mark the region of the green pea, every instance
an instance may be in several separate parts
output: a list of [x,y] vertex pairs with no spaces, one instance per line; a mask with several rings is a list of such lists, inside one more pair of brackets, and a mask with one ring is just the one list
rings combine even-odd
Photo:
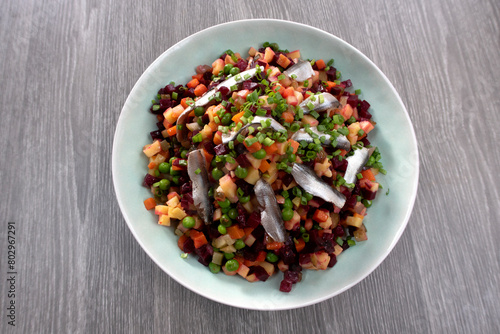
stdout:
[[228,213],[229,218],[234,219],[236,219],[238,215],[238,210],[234,208],[232,209],[230,209]]
[[227,198],[225,200],[221,202],[220,200],[218,203],[221,208],[225,208],[229,207],[231,203],[230,202]]
[[220,224],[226,227],[228,227],[232,225],[232,221],[231,220],[227,214],[223,214],[220,219]]
[[245,247],[246,245],[242,239],[238,239],[234,244],[234,247],[238,250],[239,250]]
[[299,232],[302,234],[307,232],[306,231],[306,230],[304,226],[300,226]]
[[234,76],[240,73],[240,71],[238,67],[234,67],[234,66],[230,69],[229,73]]
[[170,173],[172,176],[179,175],[180,173],[180,171],[176,170],[170,169]]
[[257,159],[263,159],[265,158],[267,154],[265,150],[266,149],[261,149],[256,152],[252,154],[254,155],[253,156]]
[[289,208],[289,209],[293,208],[293,202],[288,198],[286,198],[284,204],[284,208]]
[[278,261],[279,258],[278,257],[274,252],[268,252],[266,256],[266,260],[269,262],[273,263]]
[[179,183],[179,181],[180,177],[178,176],[173,176],[172,180],[174,184],[178,185]]
[[187,157],[188,150],[187,152],[187,150],[183,150],[181,153],[181,157],[184,159],[188,158]]
[[239,202],[243,204],[244,204],[250,201],[250,195],[246,196],[239,197]]
[[362,202],[363,205],[367,208],[371,207],[372,203],[372,201],[370,200],[363,199]]
[[199,106],[194,109],[194,114],[199,117],[204,115],[205,111],[204,107]]
[[158,168],[160,172],[164,174],[168,174],[170,171],[170,167],[169,163],[163,162],[161,163],[160,164]]
[[196,224],[196,222],[194,218],[190,216],[186,216],[182,221],[182,224],[184,227],[189,229],[194,227]]
[[170,186],[170,181],[166,179],[162,179],[159,183],[159,188],[162,190],[167,190]]
[[224,253],[224,257],[228,260],[230,260],[234,258],[234,253]]
[[221,223],[218,227],[218,232],[223,235],[227,233],[226,227],[224,227]]
[[221,123],[224,125],[228,125],[230,124],[232,120],[231,121],[232,115],[230,113],[226,113],[222,116]]
[[209,263],[209,268],[210,270],[213,274],[217,274],[221,269],[220,265],[216,264],[212,262]]
[[227,270],[231,272],[235,271],[239,269],[239,264],[237,260],[231,259],[232,260],[228,260],[225,265],[226,269]]
[[217,162],[216,159],[212,159],[211,163],[211,167],[216,167],[217,166]]
[[244,167],[238,166],[237,167],[235,171],[235,174],[237,177],[242,179],[247,177],[248,175],[248,169]]
[[294,214],[293,210],[290,208],[284,208],[282,211],[282,216],[284,221],[288,221],[292,219]]
[[218,180],[224,176],[224,172],[218,168],[216,167],[212,169],[212,177],[216,180]]
[[223,70],[224,74],[228,75],[233,67],[233,65],[231,64],[227,64],[225,65]]

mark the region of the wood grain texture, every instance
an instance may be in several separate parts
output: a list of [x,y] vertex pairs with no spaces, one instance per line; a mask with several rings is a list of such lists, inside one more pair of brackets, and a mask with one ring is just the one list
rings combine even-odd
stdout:
[[[499,136],[500,4],[497,0],[345,1],[310,0],[305,6],[289,0],[240,2],[214,1],[4,0],[0,17],[0,139],[3,144],[0,150],[0,210],[3,221],[0,232],[5,235],[7,221],[17,222],[18,302],[16,329],[7,324],[5,310],[7,295],[3,283],[0,293],[1,333],[166,333],[314,333],[337,332],[368,333],[500,333],[500,257],[497,244],[500,237],[500,196],[496,170],[500,164]],[[358,285],[339,296],[313,306],[290,311],[264,312],[241,310],[215,303],[187,290],[163,273],[145,254],[129,232],[114,197],[110,160],[113,135],[121,107],[138,77],[155,58],[178,41],[202,29],[223,22],[249,18],[277,18],[308,24],[336,35],[355,46],[375,62],[394,84],[406,105],[414,123],[421,154],[421,173],[418,197],[409,225],[395,249],[376,271]],[[0,280],[4,283],[6,237],[0,237]]]

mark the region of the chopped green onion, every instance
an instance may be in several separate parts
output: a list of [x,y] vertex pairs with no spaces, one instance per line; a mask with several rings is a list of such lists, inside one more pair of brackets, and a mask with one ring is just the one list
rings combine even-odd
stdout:
[[201,169],[199,168],[195,170],[195,174],[199,175],[201,173]]

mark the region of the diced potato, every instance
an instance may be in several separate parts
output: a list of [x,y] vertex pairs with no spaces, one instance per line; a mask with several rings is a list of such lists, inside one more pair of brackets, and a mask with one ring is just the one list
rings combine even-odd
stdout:
[[170,208],[169,211],[169,216],[176,219],[181,220],[185,217],[187,216],[183,209],[177,207],[175,208]]
[[226,246],[220,249],[221,250],[226,253],[232,253],[236,252],[236,248],[232,245],[227,245],[229,246]]
[[346,225],[353,226],[357,227],[358,228],[362,226],[363,219],[358,217],[349,216],[346,220]]
[[256,240],[256,238],[252,235],[250,234],[244,241],[246,245],[250,247],[250,246],[254,245],[253,244]]
[[159,217],[158,224],[165,226],[170,226],[170,217],[167,215],[160,215]]
[[213,239],[212,245],[213,247],[221,249],[220,248],[227,246],[227,242],[224,236],[224,235],[222,236],[220,236],[214,240]]
[[250,269],[245,265],[244,264],[240,264],[239,269],[238,267],[237,273],[244,278],[246,278],[248,274]]
[[212,262],[219,265],[222,265],[222,261],[224,256],[223,253],[219,252],[214,252],[212,258]]
[[225,240],[226,245],[232,245],[234,244],[236,240],[233,240],[229,234],[226,234],[221,237]]
[[248,183],[254,185],[255,185],[258,180],[260,179],[260,175],[259,170],[252,167],[248,167],[248,174],[247,176],[244,180]]
[[161,151],[161,147],[160,142],[159,140],[155,140],[152,144],[148,146],[143,149],[144,154],[149,158],[158,153]]
[[237,187],[235,183],[234,183],[229,175],[226,175],[219,180],[220,187],[224,193],[224,194],[232,203],[236,203],[238,200],[236,193],[237,191]]
[[268,262],[264,261],[259,264],[259,265],[263,267],[270,276],[272,276],[275,270],[275,269],[274,265]]
[[159,205],[155,206],[155,214],[158,215],[168,215],[169,211],[169,207],[164,205]]
[[178,206],[180,203],[179,198],[176,196],[172,197],[171,199],[167,201],[167,205],[170,207],[174,208]]

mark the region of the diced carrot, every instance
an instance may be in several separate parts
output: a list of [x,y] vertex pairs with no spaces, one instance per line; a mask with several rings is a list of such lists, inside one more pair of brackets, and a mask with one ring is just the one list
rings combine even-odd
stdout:
[[145,200],[144,199],[144,203],[146,210],[150,210],[155,208],[156,204],[156,202],[154,198],[149,198]]
[[203,78],[203,74],[199,73],[197,74],[192,76],[192,79],[197,79],[199,80]]
[[190,88],[194,88],[199,84],[199,80],[195,78],[192,79],[192,80],[187,83],[187,87]]
[[248,267],[255,266],[259,265],[259,262],[257,261],[244,260],[244,265]]
[[194,94],[197,96],[201,96],[207,91],[207,87],[203,84],[199,84],[194,90]]
[[175,135],[176,135],[177,131],[177,127],[175,126],[172,127],[168,129],[167,130],[168,135],[171,137]]
[[332,88],[336,86],[336,83],[331,81],[327,81],[326,84],[327,82],[327,90],[330,91],[331,89]]
[[155,169],[156,167],[156,163],[155,162],[151,162],[148,164],[148,168],[151,169]]
[[218,131],[217,131],[213,138],[213,141],[215,145],[218,145],[222,143],[222,137],[221,139],[222,132]]
[[236,64],[233,60],[231,56],[227,55],[226,54],[225,60],[224,58],[225,64],[230,64],[234,65]]
[[267,253],[264,251],[260,251],[258,256],[257,257],[255,261],[257,262],[261,262],[265,261]]
[[324,209],[317,209],[314,214],[313,217],[314,220],[318,222],[325,222],[328,218],[328,211]]
[[268,169],[269,171],[270,165],[267,161],[267,160],[264,159],[264,160],[261,161],[261,165],[259,166],[259,170],[263,173],[265,173]]
[[347,153],[347,151],[342,149],[339,150],[341,151],[340,155],[344,157]]
[[171,168],[171,169],[175,171],[179,171],[184,170],[182,167],[178,166],[176,166],[172,165]]
[[294,119],[294,113],[290,111],[287,111],[282,113],[282,117],[286,123],[292,123]]
[[191,232],[190,236],[194,243],[195,248],[199,248],[204,245],[208,243],[208,242],[204,234],[204,233],[195,230],[191,230]]
[[166,129],[168,129],[172,127],[173,125],[170,123],[165,119],[164,118],[163,124]]
[[174,197],[178,197],[180,200],[180,197],[178,193],[174,191],[175,192],[170,192],[167,196],[168,200],[172,199]]
[[214,156],[215,155],[213,155],[209,153],[205,150],[203,148],[203,151],[202,151],[205,156],[206,161],[208,166],[210,166],[212,160]]
[[264,146],[264,148],[267,154],[270,155],[276,153],[278,151],[278,147],[276,143],[271,144],[273,145],[268,146]]
[[237,123],[241,122],[240,120],[242,116],[243,116],[245,112],[243,111],[242,111],[238,113],[233,116],[232,119],[233,122]]
[[208,125],[212,130],[213,131],[217,131],[218,127],[217,123],[214,122],[216,121],[210,121]]
[[298,252],[299,252],[304,249],[305,245],[305,243],[303,239],[301,238],[297,240],[297,243],[295,243],[295,247],[297,251]]
[[244,228],[245,236],[248,236],[253,232],[254,228],[248,227],[246,228]]
[[315,63],[318,69],[318,70],[322,70],[327,67],[326,66],[326,65],[323,59],[319,59],[318,61],[317,59]]
[[374,175],[371,170],[372,169],[368,169],[361,172],[361,173],[364,179],[367,179],[371,181],[376,181],[376,179]]
[[227,232],[233,240],[234,239],[239,239],[246,235],[245,234],[244,230],[242,229],[237,225],[233,225],[227,228]]
[[300,146],[299,142],[296,141],[292,139],[289,139],[288,141],[290,145],[291,145],[293,149],[293,150],[294,155],[297,151],[299,146]]
[[[249,151],[250,153],[254,153],[261,149],[262,147],[262,146],[258,141],[251,145],[252,146],[247,146],[246,141],[243,141],[243,142],[245,146]],[[251,135],[246,138],[254,138]]]
[[181,104],[183,108],[187,108],[188,106],[188,104],[186,102],[188,98],[184,98],[181,100]]
[[273,242],[271,243],[266,245],[266,249],[271,250],[277,250],[281,248],[282,246],[283,248],[283,243],[279,242]]

